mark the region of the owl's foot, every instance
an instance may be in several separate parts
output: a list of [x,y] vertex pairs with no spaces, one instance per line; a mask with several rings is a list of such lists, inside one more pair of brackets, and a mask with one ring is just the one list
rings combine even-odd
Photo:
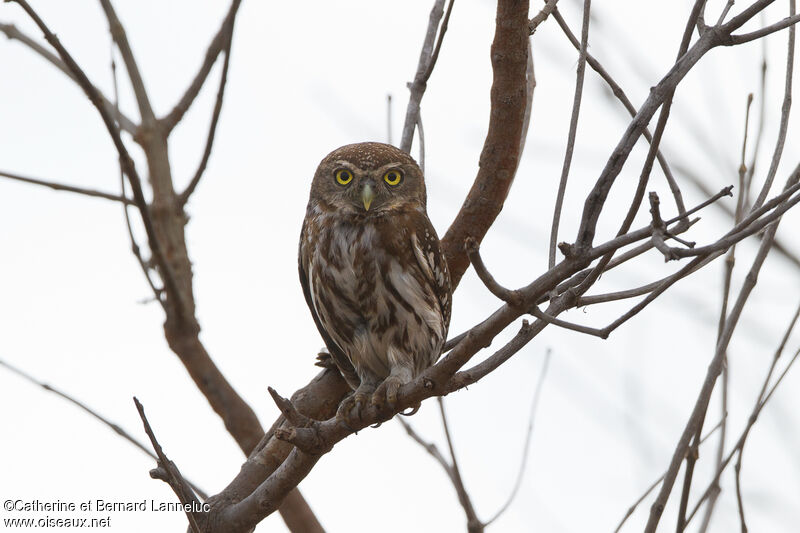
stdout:
[[396,375],[390,375],[378,386],[371,398],[370,404],[380,410],[386,407],[394,409],[396,405],[398,392],[401,386],[410,381],[410,379],[403,379],[403,377]]
[[375,390],[375,385],[362,383],[351,395],[342,400],[337,410],[336,418],[349,426],[354,425],[361,420],[361,411],[363,407],[367,405],[368,399]]

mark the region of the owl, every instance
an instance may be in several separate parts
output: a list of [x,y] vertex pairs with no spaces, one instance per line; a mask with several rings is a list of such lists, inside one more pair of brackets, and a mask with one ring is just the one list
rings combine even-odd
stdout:
[[388,144],[368,142],[343,146],[328,154],[318,166],[313,179],[299,245],[299,274],[305,298],[317,327],[337,367],[354,392],[340,404],[337,415],[340,419],[354,420],[368,403],[380,408],[395,406],[399,388],[437,361],[445,342],[450,320],[451,300],[450,276],[438,237],[426,213],[426,189],[421,169],[408,154]]

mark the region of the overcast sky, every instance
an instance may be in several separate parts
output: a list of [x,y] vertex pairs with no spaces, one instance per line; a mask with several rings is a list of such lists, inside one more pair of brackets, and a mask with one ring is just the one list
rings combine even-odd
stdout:
[[[203,341],[222,371],[268,427],[279,413],[266,392],[268,384],[287,397],[315,375],[314,356],[322,344],[302,296],[296,268],[297,241],[313,172],[321,158],[339,145],[366,140],[388,141],[386,96],[393,95],[391,139],[398,142],[407,98],[432,2],[317,1],[272,3],[244,0],[237,20],[225,102],[208,170],[190,202],[187,235]],[[552,350],[524,477],[515,502],[490,529],[494,531],[612,531],[632,503],[665,470],[713,354],[724,264],[719,261],[673,288],[605,341],[550,327],[501,368],[476,385],[445,398],[465,482],[481,519],[488,519],[505,503],[519,469],[532,396],[547,350]],[[139,397],[165,450],[186,476],[212,494],[222,489],[238,471],[244,457],[164,341],[161,309],[154,302],[130,249],[121,208],[113,203],[0,179],[0,359],[64,390],[144,440],[131,396]],[[0,499],[174,501],[167,485],[148,478],[153,461],[72,405],[0,368]],[[444,471],[393,421],[346,439],[319,463],[299,487],[328,531],[463,531],[465,518]],[[117,157],[97,113],[72,81],[17,42],[0,39],[0,170],[118,193]],[[758,86],[762,44],[714,50],[690,73],[678,91],[662,149],[674,167],[688,168],[714,191],[736,182],[747,94],[754,91],[751,136],[765,100],[765,125],[756,179],[763,180],[777,134],[783,88],[787,33],[767,39],[768,78],[764,96]],[[573,98],[577,54],[551,19],[532,37],[537,84],[526,152],[505,209],[483,244],[483,257],[496,278],[509,287],[524,286],[546,269],[548,235]],[[423,102],[429,215],[442,236],[473,181],[487,125],[495,3],[456,2],[442,51]],[[194,75],[227,8],[227,2],[118,0],[116,4],[158,115],[169,112]],[[609,0],[594,3],[589,47],[638,106],[673,63],[691,1]],[[800,376],[795,369],[776,393],[748,441],[741,478],[752,531],[789,532],[800,528],[800,415]],[[798,269],[777,255],[770,255],[729,350],[731,377],[728,445],[743,428],[773,352],[800,299]],[[584,199],[629,120],[595,73],[588,70],[576,146],[559,239],[573,240]],[[33,4],[99,88],[111,95],[110,40],[99,3],[36,0]],[[217,64],[208,85],[170,140],[173,177],[180,188],[189,180],[201,156],[219,73]],[[455,293],[451,334],[461,333],[500,306],[470,270]],[[604,276],[593,293],[638,287],[678,269],[654,253]],[[614,235],[647,151],[640,143],[617,182],[597,239]],[[113,513],[111,531],[180,530],[186,521],[182,513]],[[726,474],[712,532],[739,528],[732,474]],[[409,422],[426,438],[446,450],[435,402],[428,402]],[[625,302],[567,312],[566,319],[600,327],[632,305]],[[726,218],[712,206],[688,237],[705,244],[725,232]],[[797,120],[793,118],[776,182],[782,184],[799,159]],[[692,501],[709,482],[716,439],[703,446]],[[2,3],[0,18],[42,40],[17,5]],[[756,247],[751,240],[739,247],[733,287],[737,292]],[[777,235],[797,254],[798,213],[789,213]],[[577,34],[582,2],[564,0],[558,6]],[[651,188],[662,194],[664,215],[675,214],[661,172],[654,171]],[[122,110],[136,118],[135,103],[120,67]],[[679,173],[688,206],[706,198]],[[626,532],[642,529],[650,499],[631,517]],[[661,528],[672,529],[679,492],[676,488]],[[260,524],[258,531],[286,530],[277,513]],[[766,11],[767,22],[787,16],[786,1]],[[705,426],[712,427],[721,417],[716,393]],[[715,20],[724,1],[709,2],[709,20]],[[495,340],[495,349],[518,330],[517,323]],[[796,333],[787,346],[794,353],[800,340]]]

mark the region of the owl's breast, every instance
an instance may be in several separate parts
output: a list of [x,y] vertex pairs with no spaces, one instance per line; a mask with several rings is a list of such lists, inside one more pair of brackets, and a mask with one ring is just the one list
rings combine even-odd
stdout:
[[316,226],[318,240],[310,254],[308,267],[313,303],[326,330],[347,355],[356,369],[365,365],[377,376],[386,376],[398,357],[407,357],[418,371],[427,367],[436,357],[446,334],[446,325],[435,296],[414,255],[411,236],[389,223],[366,223],[356,224],[328,219],[329,223]]

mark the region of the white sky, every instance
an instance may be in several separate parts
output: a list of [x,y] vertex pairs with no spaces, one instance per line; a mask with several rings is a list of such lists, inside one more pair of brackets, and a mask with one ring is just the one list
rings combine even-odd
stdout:
[[[246,2],[238,16],[225,103],[209,168],[189,206],[188,240],[203,340],[222,371],[268,427],[277,415],[267,385],[287,396],[315,375],[314,354],[322,346],[296,280],[296,248],[310,182],[318,161],[333,148],[351,142],[386,139],[386,94],[394,95],[392,136],[397,142],[431,2]],[[485,381],[446,398],[462,472],[480,518],[487,519],[504,503],[518,471],[532,394],[547,349],[553,350],[523,483],[514,505],[491,527],[491,531],[612,531],[629,506],[667,466],[714,349],[723,265],[720,261],[675,287],[605,341],[550,327]],[[0,358],[69,393],[144,439],[131,396],[140,397],[163,446],[185,475],[213,494],[237,473],[243,457],[163,339],[161,308],[145,301],[151,296],[130,250],[119,205],[0,179]],[[147,477],[153,461],[63,400],[1,370],[0,499],[174,501],[168,486]],[[393,422],[346,439],[300,484],[304,494],[328,531],[462,531],[465,519],[443,470]],[[115,152],[97,114],[75,84],[18,43],[0,39],[0,169],[116,193],[119,186]],[[528,283],[545,269],[552,206],[566,141],[578,55],[550,19],[533,36],[537,83],[529,138],[518,176],[500,219],[485,240],[482,254],[496,278],[511,288]],[[423,102],[430,216],[441,236],[455,215],[474,177],[486,129],[491,71],[488,48],[494,32],[494,2],[457,2],[439,60]],[[760,43],[711,51],[680,86],[662,148],[670,161],[692,169],[715,191],[736,181],[746,95],[759,89]],[[192,78],[227,7],[227,1],[116,1],[157,113],[167,113]],[[800,432],[796,410],[800,376],[790,372],[748,440],[742,477],[751,531],[790,532],[800,528]],[[691,2],[595,1],[590,48],[638,105],[672,64]],[[778,341],[800,298],[797,271],[776,255],[769,257],[731,345],[730,442],[742,429]],[[573,239],[585,195],[627,124],[626,114],[588,68],[580,125],[561,229],[561,240]],[[98,2],[38,2],[34,6],[98,86],[111,95],[109,35]],[[188,182],[201,155],[220,66],[171,139],[171,161],[177,186]],[[765,128],[756,178],[763,179],[776,136],[782,95],[786,32],[769,38]],[[456,291],[452,334],[465,330],[500,305],[470,272]],[[649,283],[678,267],[653,254],[603,277],[594,294]],[[614,189],[597,239],[614,235],[647,150],[639,145]],[[109,531],[180,530],[186,521],[180,513],[117,513]],[[726,474],[712,532],[739,528],[731,474]],[[567,312],[568,320],[602,327],[633,304],[629,302]],[[428,402],[410,421],[420,433],[446,450],[435,402]],[[703,244],[724,232],[726,220],[711,207],[687,237]],[[793,118],[777,180],[781,185],[798,160],[797,118]],[[716,442],[703,446],[692,501],[708,483]],[[0,4],[0,18],[40,37],[15,4]],[[737,292],[755,249],[751,241],[738,248],[734,287]],[[797,253],[797,213],[790,213],[777,235]],[[660,171],[654,171],[651,188],[660,192],[665,215],[674,213]],[[558,6],[578,33],[580,2],[566,0]],[[137,115],[120,66],[123,111]],[[626,531],[642,529],[650,499],[631,518]],[[679,175],[688,206],[705,199]],[[772,22],[787,15],[786,2],[776,2],[765,17]],[[284,531],[277,513],[263,522],[258,531]],[[674,528],[677,487],[661,527]],[[720,419],[716,394],[706,422],[710,428]],[[516,331],[518,323],[494,341],[495,350]],[[714,20],[723,2],[709,2],[709,20]],[[800,335],[794,334],[787,348],[797,350]],[[758,93],[751,120],[758,124]],[[1,517],[43,516],[3,512]]]

